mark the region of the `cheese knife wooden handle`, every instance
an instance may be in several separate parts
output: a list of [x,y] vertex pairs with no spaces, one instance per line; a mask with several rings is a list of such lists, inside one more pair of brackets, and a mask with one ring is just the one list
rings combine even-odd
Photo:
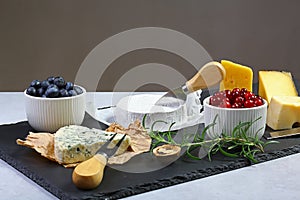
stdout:
[[186,82],[186,86],[190,93],[191,92],[196,91],[200,89],[205,89],[209,87],[213,86],[217,84],[224,79],[226,72],[224,68],[221,64],[221,63],[214,61],[213,61],[206,64],[200,69],[198,73],[193,76],[190,80]]
[[77,165],[73,172],[72,177],[73,182],[78,188],[87,190],[96,188],[101,182],[103,178],[103,175],[105,167],[107,163],[107,157],[101,154],[96,154],[91,158]]

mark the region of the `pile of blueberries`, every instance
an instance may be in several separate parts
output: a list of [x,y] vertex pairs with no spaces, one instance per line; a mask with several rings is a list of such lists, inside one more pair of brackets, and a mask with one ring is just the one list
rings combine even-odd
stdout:
[[41,81],[37,80],[33,80],[30,85],[26,90],[26,94],[37,97],[51,98],[68,97],[75,96],[80,94],[83,93],[82,89],[80,87],[76,86],[71,82],[66,82],[63,77],[57,76],[59,77],[55,77],[51,76],[52,77],[49,77],[45,80]]

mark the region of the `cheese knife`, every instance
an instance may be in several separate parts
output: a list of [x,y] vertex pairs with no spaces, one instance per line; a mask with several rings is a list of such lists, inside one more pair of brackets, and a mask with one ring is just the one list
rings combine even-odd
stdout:
[[296,127],[298,128],[294,128],[286,130],[278,131],[270,132],[270,137],[268,137],[266,138],[270,140],[271,139],[281,138],[293,136],[298,135],[300,135],[300,127]]
[[222,81],[225,76],[226,72],[224,68],[221,64],[221,63],[214,61],[213,61],[206,64],[199,70],[197,74],[196,74],[182,86],[179,87],[175,89],[169,91],[159,99],[156,103],[156,105],[158,105],[166,107],[170,107],[174,108],[179,107],[185,103],[188,94],[195,91],[208,88],[217,84],[221,81]]
[[125,138],[126,134],[123,135],[123,136],[114,147],[110,148],[111,141],[114,139],[117,134],[116,132],[105,144],[103,144],[93,157],[87,160],[82,162],[78,165],[77,165],[73,171],[72,176],[73,183],[79,188],[82,189],[87,190],[96,188],[101,182],[103,177],[104,169],[107,163],[107,159],[115,154],[118,149]]

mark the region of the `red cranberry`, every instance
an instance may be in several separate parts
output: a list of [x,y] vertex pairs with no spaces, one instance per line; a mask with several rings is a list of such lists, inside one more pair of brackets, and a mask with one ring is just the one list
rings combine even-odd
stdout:
[[245,101],[244,106],[246,108],[251,108],[255,106],[254,101],[250,99],[249,99]]
[[224,101],[220,103],[219,107],[224,108],[231,108],[231,106],[230,102],[226,101]]
[[242,88],[240,92],[240,96],[243,97],[244,97],[244,95],[248,92],[246,88]]
[[232,95],[231,90],[226,90],[224,91],[225,93],[227,98],[231,99],[232,97]]
[[249,91],[244,94],[244,98],[247,100],[254,99],[255,98],[255,94]]
[[231,91],[234,92],[239,92],[242,91],[238,88],[235,88]]
[[235,103],[230,107],[235,108],[242,108],[242,104],[238,103]]
[[264,104],[263,100],[260,96],[256,95],[250,91],[249,92],[246,88],[238,89],[240,88],[235,88],[232,90],[228,90],[220,91],[214,94],[209,100],[209,104],[211,105],[220,107],[225,108],[250,108],[263,105]]
[[240,96],[240,97],[235,98],[235,101],[234,102],[243,104],[244,102],[244,98]]
[[260,99],[263,103],[263,98],[261,96],[257,95],[256,98]]
[[263,101],[260,99],[258,98],[254,100],[254,104],[257,106],[259,106],[263,105]]
[[219,102],[218,102],[216,97],[215,96],[211,96],[213,97],[210,97],[210,105],[217,106],[218,106]]
[[245,93],[249,91],[245,88],[243,88],[242,87],[241,92]]
[[222,99],[225,98],[226,98],[226,93],[223,91],[216,93],[216,96]]
[[234,88],[231,93],[232,99],[234,102],[234,99],[240,96],[240,90],[238,88]]

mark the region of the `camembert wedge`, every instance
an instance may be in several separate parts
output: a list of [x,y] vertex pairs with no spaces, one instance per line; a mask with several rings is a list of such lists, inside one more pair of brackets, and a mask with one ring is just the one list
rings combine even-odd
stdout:
[[[71,126],[66,126],[61,128],[55,133],[54,138],[54,150],[56,159],[60,163],[67,164],[81,162],[90,158],[91,158],[104,143],[109,140],[114,133],[101,130],[97,129],[91,129],[86,127],[74,125],[69,125]],[[126,136],[115,155],[125,152],[130,144],[130,137]],[[116,143],[122,138],[123,134],[118,134],[112,142]]]

